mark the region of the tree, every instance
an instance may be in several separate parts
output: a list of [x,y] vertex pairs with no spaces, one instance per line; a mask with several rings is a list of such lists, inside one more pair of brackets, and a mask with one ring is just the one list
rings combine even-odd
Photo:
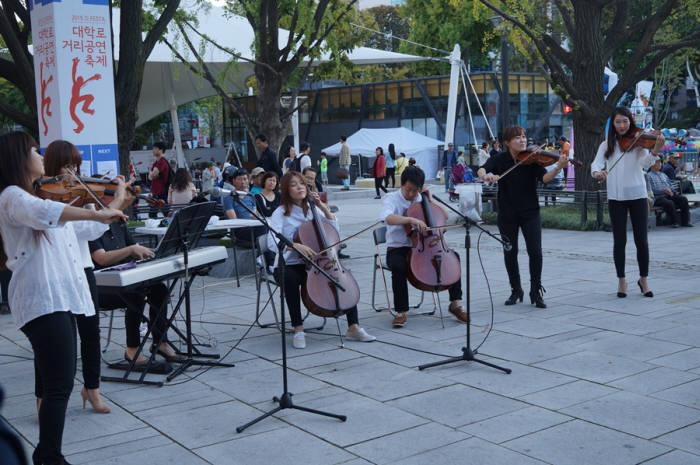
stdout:
[[[598,146],[604,137],[603,133],[606,120],[624,93],[639,81],[650,77],[663,60],[686,47],[700,45],[700,7],[697,0],[651,0],[643,2],[628,0],[553,0],[545,4],[521,0],[505,0],[501,1],[479,0],[482,4],[505,19],[521,37],[524,48],[542,67],[554,90],[564,102],[573,108],[575,156],[584,163],[590,163],[594,157]],[[685,37],[663,41],[659,32],[662,27],[672,25],[673,20],[680,17],[693,19],[694,25]],[[617,70],[619,82],[605,97],[603,87],[605,66],[613,62],[616,58],[624,58],[624,62]],[[576,189],[596,189],[589,171],[584,169],[576,173]],[[562,38],[555,33],[562,30]],[[467,0],[453,0],[459,3]]]
[[[115,6],[121,6],[119,48],[119,67],[115,66],[115,93],[118,143],[121,172],[127,172],[129,161],[129,150],[134,139],[137,116],[136,112],[146,60],[177,11],[181,0],[154,0],[152,7],[144,8],[144,0],[130,0],[122,2],[115,2]],[[0,93],[0,114],[33,132],[38,134],[38,127],[33,59],[28,47],[31,42],[31,22],[26,0],[0,0],[0,36],[5,44],[10,57],[0,57],[0,77],[10,83],[22,94],[23,103],[6,98],[7,92]],[[146,36],[142,39],[142,32],[146,32]]]
[[[176,56],[191,70],[202,75],[214,88],[222,99],[243,122],[252,140],[260,133],[265,134],[272,149],[278,152],[288,132],[290,117],[296,108],[283,108],[281,102],[283,90],[290,90],[292,103],[298,97],[301,85],[308,77],[310,68],[323,50],[332,50],[338,60],[350,48],[353,41],[353,32],[345,19],[355,12],[354,5],[357,0],[343,2],[324,0],[228,0],[226,9],[231,14],[241,13],[247,20],[255,32],[254,55],[253,63],[257,89],[255,117],[251,116],[234,97],[223,88],[217,75],[211,71],[202,58],[202,54],[192,37],[198,37],[199,44],[209,44],[224,49],[186,20],[179,21],[178,26],[188,50],[179,52],[173,44],[168,43]],[[279,46],[279,30],[282,26],[289,31],[288,41]],[[229,50],[233,64],[242,57],[234,51]],[[197,63],[196,67],[185,57],[192,53]]]
[[[431,50],[421,46],[403,42],[400,48],[400,52],[424,56],[446,57],[453,49],[455,44],[459,44],[462,51],[462,56],[465,62],[474,61],[480,63],[486,63],[487,59],[483,46],[494,45],[490,24],[484,19],[473,14],[473,0],[407,0],[402,12],[409,21],[410,32],[408,36],[410,41],[436,48]],[[449,74],[450,66],[448,62],[425,62],[412,65],[415,75],[426,75]],[[491,43],[484,44],[484,38]]]

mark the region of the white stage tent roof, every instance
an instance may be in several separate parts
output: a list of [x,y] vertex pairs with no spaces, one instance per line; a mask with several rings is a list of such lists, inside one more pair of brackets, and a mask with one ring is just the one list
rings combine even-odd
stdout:
[[[359,130],[346,138],[352,155],[358,154],[367,157],[374,157],[376,148],[381,146],[388,157],[388,143],[393,143],[397,153],[405,153],[407,158],[414,157],[418,166],[425,172],[427,180],[436,177],[438,166],[438,154],[437,147],[445,142],[431,138],[412,131],[403,127],[377,129],[365,128]],[[329,155],[336,155],[340,153],[341,144],[339,142],[322,150]]]

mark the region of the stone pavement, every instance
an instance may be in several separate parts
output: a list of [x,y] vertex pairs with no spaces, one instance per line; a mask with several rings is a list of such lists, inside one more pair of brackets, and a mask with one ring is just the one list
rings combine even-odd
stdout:
[[[363,289],[359,307],[361,324],[380,341],[372,343],[347,342],[341,349],[334,322],[330,320],[321,334],[308,333],[306,350],[289,349],[289,385],[296,403],[347,415],[347,423],[290,409],[236,434],[235,428],[274,406],[270,398],[281,393],[281,357],[279,333],[272,329],[248,328],[254,317],[256,289],[252,277],[244,279],[239,289],[229,280],[197,278],[193,291],[193,329],[199,341],[212,344],[235,368],[194,369],[161,388],[104,382],[100,388],[113,413],[102,416],[80,408],[80,372],[67,414],[64,451],[73,464],[315,464],[577,464],[700,464],[700,230],[659,228],[650,233],[651,266],[650,285],[656,297],[642,298],[636,286],[637,272],[631,235],[628,250],[628,298],[617,299],[610,232],[543,231],[545,301],[550,307],[540,311],[526,301],[508,308],[502,304],[510,292],[500,249],[491,239],[472,233],[471,274],[472,343],[484,359],[514,370],[510,376],[479,364],[461,362],[420,372],[416,366],[459,353],[465,341],[465,328],[446,313],[444,330],[438,317],[410,315],[405,328],[391,329],[389,313],[371,310],[372,252],[371,232],[352,240],[346,250],[353,258],[347,262]],[[33,374],[29,344],[7,316],[0,316],[0,380],[8,396],[1,413],[24,439],[28,452],[37,439],[38,428],[33,396]],[[373,222],[381,202],[365,198],[333,200],[340,208],[343,236]],[[115,360],[123,355],[124,330],[117,329],[104,359]],[[464,256],[462,229],[449,229],[448,242]],[[520,253],[522,280],[527,284],[527,255]],[[432,295],[426,295],[423,309],[433,309]],[[114,327],[123,328],[123,318],[118,313]],[[440,294],[441,303],[446,309],[447,294]],[[269,310],[262,316],[266,322],[273,318]],[[382,289],[376,301],[386,301]]]

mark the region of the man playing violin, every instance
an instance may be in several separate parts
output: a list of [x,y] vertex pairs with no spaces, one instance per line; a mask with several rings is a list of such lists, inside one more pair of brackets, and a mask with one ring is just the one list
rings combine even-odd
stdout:
[[[401,174],[401,189],[388,193],[383,200],[379,220],[385,222],[387,230],[386,234],[387,248],[386,263],[391,271],[392,279],[392,288],[394,296],[394,308],[397,314],[392,323],[394,327],[402,327],[406,324],[409,307],[408,288],[408,265],[407,258],[412,246],[411,238],[406,233],[404,226],[409,225],[416,229],[422,234],[428,227],[426,223],[416,218],[406,216],[407,209],[413,204],[421,201],[420,194],[424,192],[429,195],[428,189],[424,187],[425,175],[423,171],[416,166],[408,166]],[[460,322],[467,323],[467,315],[462,306],[461,278],[449,288],[450,305],[448,309]]]
[[[503,137],[506,150],[491,158],[476,172],[482,181],[498,182],[498,225],[501,235],[508,239],[513,246],[509,251],[504,250],[504,259],[511,287],[511,296],[505,301],[505,305],[514,305],[519,299],[522,303],[524,293],[522,289],[517,257],[518,251],[518,229],[522,231],[525,241],[529,258],[530,280],[530,301],[539,308],[547,308],[543,298],[544,289],[541,284],[542,257],[541,238],[541,222],[537,189],[538,180],[544,184],[553,180],[564,167],[568,165],[568,154],[561,154],[555,168],[548,172],[544,167],[537,163],[516,165],[518,155],[527,149],[527,139],[524,128],[512,125],[504,130]],[[507,176],[500,176],[512,169]]]

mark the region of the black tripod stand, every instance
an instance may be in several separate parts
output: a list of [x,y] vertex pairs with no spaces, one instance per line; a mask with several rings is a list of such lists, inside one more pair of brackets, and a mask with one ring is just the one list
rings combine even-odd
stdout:
[[346,290],[312,261],[307,258],[297,250],[292,242],[285,237],[279,232],[270,227],[265,218],[256,214],[241,201],[236,194],[233,194],[234,200],[244,207],[257,219],[266,226],[270,233],[274,234],[278,241],[277,245],[278,249],[277,253],[278,259],[277,267],[279,268],[280,309],[281,319],[280,326],[282,348],[283,376],[283,393],[278,397],[273,397],[273,402],[278,403],[278,406],[255,419],[243,425],[236,428],[236,432],[240,433],[252,425],[284,409],[294,409],[329,417],[336,418],[342,421],[346,421],[347,417],[344,415],[339,415],[293,404],[292,398],[293,394],[288,389],[287,363],[286,348],[285,306],[284,285],[286,264],[284,258],[284,251],[286,247],[296,250],[305,263],[311,265],[328,279],[335,286],[342,291]]
[[465,275],[466,287],[466,310],[467,314],[466,331],[466,346],[462,348],[462,356],[451,357],[441,361],[420,365],[419,370],[451,363],[459,361],[469,361],[479,363],[502,371],[510,375],[512,370],[475,358],[476,352],[471,349],[470,330],[471,325],[470,314],[470,246],[471,244],[470,231],[472,224],[480,230],[488,235],[503,245],[506,250],[510,250],[512,246],[508,240],[503,240],[482,227],[436,196],[431,197],[441,203],[454,212],[464,220],[465,231],[466,267]]

